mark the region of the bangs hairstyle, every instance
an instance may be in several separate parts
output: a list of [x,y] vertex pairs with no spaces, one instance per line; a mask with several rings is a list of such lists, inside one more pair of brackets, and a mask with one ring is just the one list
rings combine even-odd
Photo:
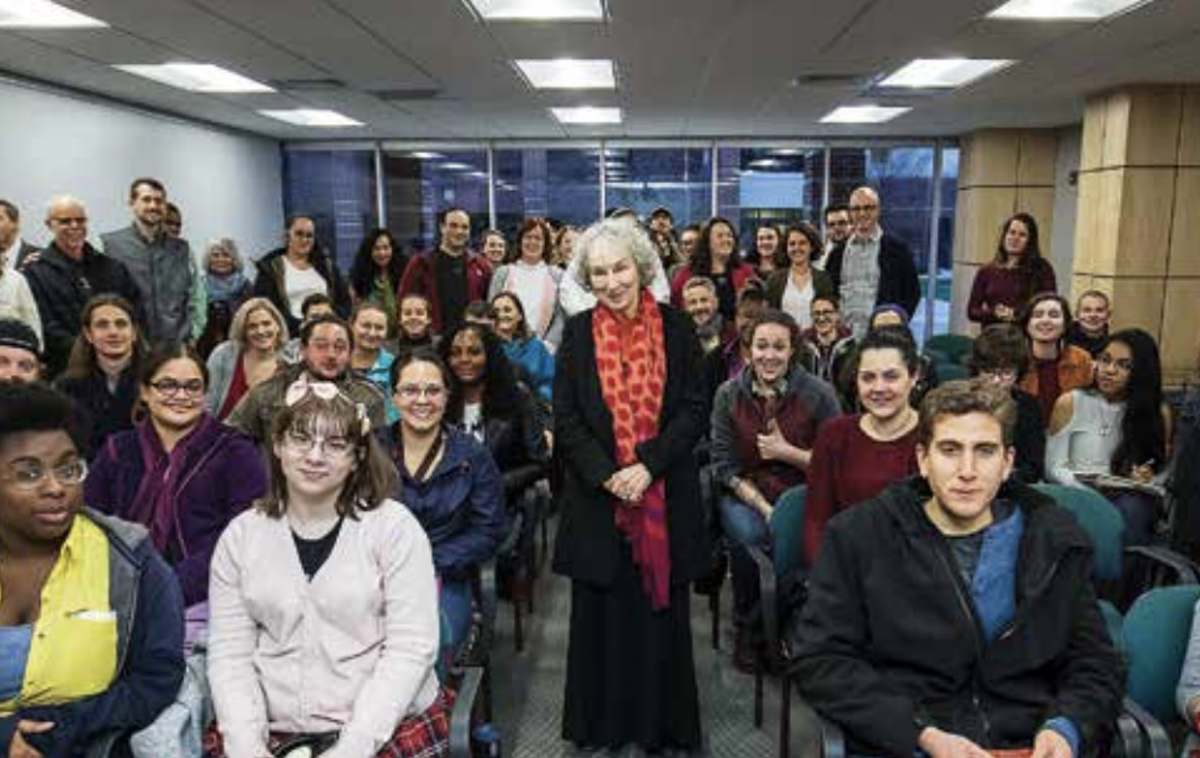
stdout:
[[269,494],[256,505],[268,516],[279,519],[286,511],[288,487],[276,447],[283,445],[286,433],[291,430],[342,436],[353,444],[353,459],[356,465],[349,473],[337,498],[335,509],[339,515],[357,519],[357,512],[373,510],[384,500],[394,496],[399,486],[397,470],[370,429],[363,433],[357,405],[341,393],[328,401],[310,391],[292,406],[284,406],[275,419],[271,433],[272,446],[269,464],[271,478]]
[[489,313],[494,321],[495,317],[495,310],[497,302],[501,300],[506,300],[510,302],[516,310],[519,317],[519,324],[515,334],[517,338],[523,341],[528,339],[533,336],[528,324],[523,304],[518,296],[514,292],[505,291],[497,294],[491,301]]
[[659,264],[658,252],[646,233],[634,222],[628,218],[615,216],[589,226],[576,240],[573,252],[574,257],[578,262],[575,274],[577,281],[585,291],[591,292],[590,261],[591,255],[597,244],[611,245],[629,254],[637,270],[640,289],[648,287],[654,278]]
[[554,247],[554,236],[547,222],[540,218],[528,218],[522,224],[516,236],[516,244],[507,247],[506,254],[506,261],[510,263],[518,261],[522,258],[523,241],[526,235],[536,233],[540,235],[542,240],[542,251],[540,257],[543,262],[550,263],[553,255]]
[[1032,296],[1020,310],[1018,314],[1017,321],[1023,334],[1028,338],[1029,334],[1028,329],[1035,308],[1043,302],[1054,301],[1058,303],[1062,309],[1064,329],[1063,335],[1060,339],[1060,344],[1065,337],[1066,333],[1072,322],[1072,313],[1069,301],[1063,296],[1053,292],[1042,292]]
[[937,423],[945,416],[960,416],[976,413],[984,414],[995,418],[1001,425],[1003,443],[1006,448],[1011,448],[1014,443],[1016,419],[1016,406],[1009,393],[981,376],[967,380],[952,380],[932,389],[921,402],[918,429],[918,444],[928,450],[933,439]]
[[276,339],[275,350],[280,350],[289,339],[289,330],[282,315],[274,304],[268,299],[264,297],[252,297],[241,305],[236,312],[231,323],[229,331],[229,337],[238,347],[240,352],[247,350],[247,323],[254,312],[260,310],[268,314],[275,323],[278,329]]
[[802,235],[808,242],[810,247],[809,256],[810,263],[818,258],[823,253],[823,245],[820,234],[816,227],[807,222],[801,222],[788,227],[787,228],[775,256],[776,265],[781,268],[788,268],[791,264],[791,259],[787,251],[788,243],[793,235]]

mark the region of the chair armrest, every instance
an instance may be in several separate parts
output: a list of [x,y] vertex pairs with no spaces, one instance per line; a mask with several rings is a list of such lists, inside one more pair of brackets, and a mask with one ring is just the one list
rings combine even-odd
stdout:
[[479,605],[481,624],[481,634],[476,646],[481,646],[489,658],[492,645],[497,613],[497,589],[496,562],[494,558],[483,563],[478,567],[479,575],[478,596],[477,601]]
[[1114,725],[1113,758],[1146,758],[1141,732],[1137,722],[1129,713],[1123,711],[1118,716]]
[[843,731],[838,725],[818,715],[816,716],[820,737],[820,758],[846,758],[846,745]]
[[1139,556],[1173,571],[1176,578],[1176,585],[1200,584],[1200,572],[1195,564],[1183,556],[1164,546],[1131,546],[1124,549],[1125,554]]
[[475,666],[468,666],[464,671],[458,690],[456,699],[451,713],[449,741],[451,758],[471,758],[471,723],[476,699],[480,691],[484,673],[482,668]]
[[1145,737],[1145,741],[1149,753],[1142,753],[1148,758],[1174,758],[1170,738],[1162,724],[1152,715],[1129,697],[1124,697],[1123,702],[1123,712],[1129,716],[1137,723],[1140,730]]
[[760,546],[752,545],[746,548],[757,569],[760,594],[760,602],[763,625],[768,650],[779,650],[780,632],[777,611],[777,583],[773,561]]

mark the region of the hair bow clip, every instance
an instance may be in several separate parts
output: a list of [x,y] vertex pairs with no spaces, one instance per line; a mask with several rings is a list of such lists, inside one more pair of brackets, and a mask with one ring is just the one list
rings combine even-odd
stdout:
[[371,424],[365,404],[361,403],[356,403],[356,411],[360,426],[360,437],[366,437],[369,433],[371,428]]
[[310,393],[323,400],[330,401],[340,396],[345,397],[339,388],[334,383],[323,381],[313,382],[302,376],[290,385],[285,395],[285,404],[290,407],[303,399]]

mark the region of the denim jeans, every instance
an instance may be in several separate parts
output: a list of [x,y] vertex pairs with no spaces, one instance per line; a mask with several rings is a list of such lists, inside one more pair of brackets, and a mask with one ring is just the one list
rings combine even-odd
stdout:
[[734,603],[734,623],[743,626],[755,619],[759,599],[757,569],[746,548],[751,545],[768,546],[770,542],[770,530],[767,521],[760,512],[732,495],[724,495],[719,502],[721,521],[730,554]]
[[473,601],[470,580],[442,580],[439,601],[441,611],[446,617],[451,638],[450,642],[452,653],[456,655],[469,634],[472,615]]

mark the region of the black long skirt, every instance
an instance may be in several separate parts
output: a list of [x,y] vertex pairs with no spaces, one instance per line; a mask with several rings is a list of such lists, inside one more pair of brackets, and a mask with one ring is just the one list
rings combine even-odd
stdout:
[[673,749],[696,750],[701,744],[699,706],[691,642],[688,587],[685,583],[672,589],[669,608],[655,613],[641,585],[639,573],[626,546],[612,585],[606,588],[574,580],[573,586],[562,737],[582,747],[619,747],[630,743],[647,750]]

